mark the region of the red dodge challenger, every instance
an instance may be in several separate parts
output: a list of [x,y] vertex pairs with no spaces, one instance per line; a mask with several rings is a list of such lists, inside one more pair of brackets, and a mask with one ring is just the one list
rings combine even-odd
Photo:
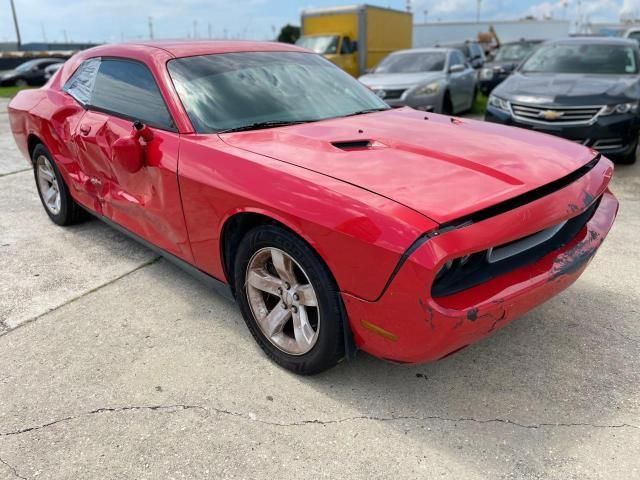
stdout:
[[88,212],[138,240],[234,297],[255,340],[275,362],[297,373],[310,374],[327,369],[359,349],[388,360],[411,363],[437,360],[482,339],[570,285],[578,278],[605,238],[617,214],[618,202],[608,188],[613,171],[612,163],[592,149],[553,137],[514,128],[416,111],[409,108],[391,109],[365,87],[317,54],[285,44],[238,42],[155,42],[102,46],[78,53],[43,88],[18,93],[9,106],[10,125],[18,146],[34,167],[35,181],[45,211],[58,226],[82,220]]

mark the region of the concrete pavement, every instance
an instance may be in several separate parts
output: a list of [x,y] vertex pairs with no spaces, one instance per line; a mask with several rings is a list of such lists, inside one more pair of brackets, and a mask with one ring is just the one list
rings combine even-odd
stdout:
[[41,208],[31,174],[9,137],[5,106],[0,104],[0,385],[0,478],[90,479],[215,478],[303,478],[602,479],[640,478],[640,258],[637,239],[640,232],[640,166],[618,168],[614,186],[622,207],[614,230],[582,278],[571,289],[484,341],[438,363],[412,367],[393,366],[363,354],[318,377],[299,378],[273,365],[255,344],[236,307],[149,251],[94,220],[66,230],[52,225]]

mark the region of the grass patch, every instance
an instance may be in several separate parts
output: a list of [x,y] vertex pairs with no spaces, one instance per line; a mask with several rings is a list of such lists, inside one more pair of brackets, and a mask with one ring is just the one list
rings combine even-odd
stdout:
[[7,87],[0,87],[0,97],[5,98],[11,98],[16,95],[17,92],[24,89],[31,88],[29,87],[25,87],[9,86]]
[[480,92],[479,91],[471,111],[473,114],[484,115],[484,114],[486,110],[487,100],[488,100],[487,96]]

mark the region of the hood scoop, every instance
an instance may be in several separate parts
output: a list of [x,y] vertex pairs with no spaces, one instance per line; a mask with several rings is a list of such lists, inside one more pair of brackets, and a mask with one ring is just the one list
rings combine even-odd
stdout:
[[385,148],[385,145],[378,141],[366,139],[360,140],[353,140],[337,141],[331,142],[331,145],[341,150],[346,151],[355,151],[375,149]]

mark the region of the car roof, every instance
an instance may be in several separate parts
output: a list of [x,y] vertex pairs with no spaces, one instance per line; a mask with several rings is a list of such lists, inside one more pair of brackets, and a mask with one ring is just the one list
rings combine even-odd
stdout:
[[223,53],[269,51],[288,51],[309,52],[309,50],[289,44],[274,42],[264,42],[233,40],[161,40],[153,41],[143,41],[101,45],[87,50],[93,56],[117,54],[119,56],[126,55],[128,51],[139,54],[141,50],[148,50],[151,55],[154,50],[161,50],[176,58],[183,57]]
[[428,47],[424,48],[417,48],[400,50],[392,52],[391,55],[398,54],[421,53],[446,53],[454,49],[449,48],[434,47]]
[[573,37],[569,38],[559,39],[546,41],[545,45],[564,44],[600,44],[617,45],[634,47],[638,48],[638,44],[636,40],[617,37]]

